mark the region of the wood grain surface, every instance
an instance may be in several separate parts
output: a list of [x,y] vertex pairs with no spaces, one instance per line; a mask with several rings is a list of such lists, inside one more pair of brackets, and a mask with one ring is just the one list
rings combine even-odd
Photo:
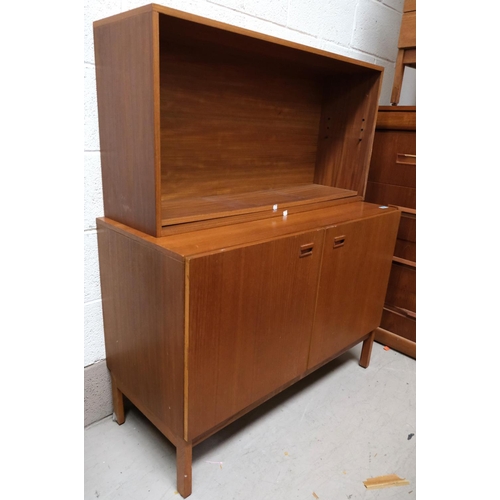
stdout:
[[158,156],[159,138],[156,128],[158,117],[154,91],[157,84],[157,68],[155,64],[155,42],[157,35],[151,13],[146,12],[137,16],[124,18],[116,22],[94,26],[96,73],[104,212],[107,216],[153,235],[159,233],[160,188],[160,160]]
[[107,366],[116,379],[124,385],[118,389],[127,389],[126,395],[143,406],[173,433],[182,436],[183,431],[184,309],[184,263],[170,258],[152,246],[110,229],[98,221],[99,258]]
[[[328,229],[326,233],[316,309],[308,366],[313,367],[325,359],[339,352],[346,346],[360,340],[379,326],[384,302],[395,239],[400,217],[399,212],[390,212],[375,219],[367,219],[343,223]],[[336,246],[337,242],[343,241],[342,245]]]
[[[190,332],[188,366],[189,388],[189,411],[188,437],[193,439],[306,371],[311,327],[314,313],[315,292],[319,269],[324,231],[317,231],[190,260]],[[301,259],[300,252],[302,245],[314,245],[312,253]]]

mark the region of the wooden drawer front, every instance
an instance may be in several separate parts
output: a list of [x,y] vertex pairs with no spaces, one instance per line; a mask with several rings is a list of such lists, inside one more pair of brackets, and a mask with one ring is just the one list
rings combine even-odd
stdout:
[[407,208],[416,209],[416,136],[415,131],[401,130],[383,130],[376,131],[371,163],[365,196],[365,201],[388,205],[394,205]]
[[397,239],[394,252],[395,256],[408,261],[415,262],[416,258],[416,245],[415,243]]
[[376,124],[377,132],[381,130],[411,131],[416,132],[416,106],[379,106],[379,110],[377,116],[377,122]]
[[386,298],[386,304],[413,312],[416,312],[416,268],[395,262],[393,261]]
[[375,183],[369,181],[367,184],[367,188],[365,197],[365,201],[375,203],[386,205],[392,205],[414,209],[416,209],[416,189],[387,184]]
[[416,262],[416,216],[412,214],[402,213],[394,254],[397,257],[414,262]]
[[381,328],[396,334],[413,342],[416,342],[416,319],[404,314],[384,308],[381,323]]
[[407,213],[402,213],[397,237],[402,240],[415,243],[416,241],[416,215]]
[[369,175],[368,180],[375,183],[381,183],[416,188],[416,136],[414,131],[377,130],[375,136]]
[[324,232],[323,230],[192,259],[189,263],[189,317],[188,392],[188,438],[194,439],[302,374],[306,369]]

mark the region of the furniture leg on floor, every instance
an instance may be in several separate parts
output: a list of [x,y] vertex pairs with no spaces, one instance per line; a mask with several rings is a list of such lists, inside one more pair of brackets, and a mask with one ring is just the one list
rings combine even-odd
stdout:
[[192,444],[185,441],[180,441],[176,446],[177,476],[177,489],[181,496],[185,498],[191,494],[192,490]]
[[369,366],[371,355],[374,340],[375,336],[375,331],[373,331],[369,334],[368,338],[363,341],[361,354],[359,364],[361,367],[366,368]]
[[112,388],[113,406],[114,414],[116,422],[120,425],[124,423],[125,419],[124,405],[123,398],[123,394],[117,386],[116,381],[112,376]]

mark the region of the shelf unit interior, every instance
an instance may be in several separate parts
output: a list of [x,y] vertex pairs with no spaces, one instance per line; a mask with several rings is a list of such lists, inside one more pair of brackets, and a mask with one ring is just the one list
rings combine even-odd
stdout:
[[276,205],[281,209],[315,209],[317,205],[364,196],[375,127],[375,114],[384,68],[309,47],[154,5],[95,23],[96,70],[105,213],[108,217],[155,236],[163,235],[177,225],[215,224],[271,216]]
[[340,60],[332,59],[286,46],[169,16],[160,16],[159,27],[160,39],[161,209],[162,226],[248,213],[268,211],[277,205],[287,207],[363,195],[366,173],[363,163],[368,155],[363,141],[365,129],[370,127],[370,101],[377,97],[378,72]]

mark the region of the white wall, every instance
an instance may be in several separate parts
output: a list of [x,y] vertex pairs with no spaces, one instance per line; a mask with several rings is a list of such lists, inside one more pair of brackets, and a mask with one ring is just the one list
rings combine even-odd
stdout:
[[[385,68],[380,105],[389,105],[397,48],[397,44],[404,0],[164,0],[157,0],[163,5],[267,34],[380,65]],[[85,246],[84,323],[84,368],[105,358],[100,292],[95,218],[103,215],[103,210],[100,165],[92,26],[93,21],[137,7],[149,2],[133,0],[85,0],[84,11],[85,35],[84,56],[85,113],[84,164],[84,242]],[[405,77],[400,104],[415,104],[415,81],[413,73],[413,80]]]

